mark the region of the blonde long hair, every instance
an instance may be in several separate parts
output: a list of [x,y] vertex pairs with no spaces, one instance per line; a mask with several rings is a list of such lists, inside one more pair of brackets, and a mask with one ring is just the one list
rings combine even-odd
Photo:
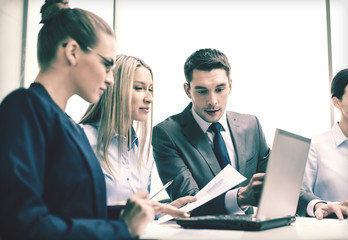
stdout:
[[[121,163],[121,152],[123,139],[125,138],[129,148],[131,144],[132,129],[133,123],[131,115],[132,108],[131,104],[133,85],[133,81],[136,70],[141,67],[144,67],[150,71],[151,77],[153,81],[153,74],[151,69],[145,62],[138,58],[131,56],[121,55],[117,55],[116,60],[116,66],[114,70],[114,85],[106,90],[98,102],[90,105],[79,123],[88,124],[98,123],[96,151],[97,156],[102,165],[106,164],[111,174],[116,173],[116,170],[109,160],[108,155],[108,149],[112,140],[116,132],[118,135],[118,162]],[[135,131],[139,134],[141,140],[140,142],[138,158],[138,167],[140,170],[145,147],[147,147],[147,160],[149,156],[151,144],[152,132],[153,106],[151,102],[151,115],[147,120],[142,122],[136,121]],[[150,128],[150,132],[149,141],[146,141],[147,136]],[[144,145],[148,142],[147,146]]]

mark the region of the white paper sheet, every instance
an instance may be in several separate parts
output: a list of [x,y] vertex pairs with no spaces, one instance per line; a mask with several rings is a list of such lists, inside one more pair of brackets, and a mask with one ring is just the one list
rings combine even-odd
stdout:
[[[214,198],[227,191],[244,181],[246,178],[242,175],[235,169],[229,164],[225,168],[218,173],[210,182],[194,196],[198,199],[194,202],[190,203],[180,209],[189,212],[209,201]],[[165,215],[158,219],[157,223],[163,223],[174,218],[169,215]]]

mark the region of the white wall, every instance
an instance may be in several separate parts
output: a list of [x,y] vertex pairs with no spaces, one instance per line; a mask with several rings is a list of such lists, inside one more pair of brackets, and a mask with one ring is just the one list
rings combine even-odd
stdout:
[[0,102],[11,91],[17,88],[20,84],[20,68],[22,45],[22,32],[23,10],[23,0],[0,0],[0,69]]
[[154,119],[155,124],[176,113],[182,111],[189,101],[183,90],[184,77],[183,64],[189,55],[200,48],[212,47],[222,50],[231,61],[233,86],[228,108],[239,112],[254,114],[259,117],[269,144],[272,144],[275,128],[282,128],[308,137],[330,129],[330,113],[328,89],[328,72],[325,1],[311,0],[236,0],[226,1],[222,0],[210,1],[153,1],[120,0],[119,17],[119,39],[120,52],[137,56],[148,62],[153,69],[155,78]]
[[[348,0],[331,0],[331,26],[332,44],[333,66],[333,76],[342,69],[347,68],[348,66],[348,6]],[[335,107],[335,119],[336,121],[340,120],[340,113]]]

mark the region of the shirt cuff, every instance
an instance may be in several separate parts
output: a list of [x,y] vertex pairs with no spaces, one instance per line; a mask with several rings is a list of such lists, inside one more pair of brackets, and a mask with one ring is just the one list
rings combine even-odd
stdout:
[[319,199],[316,199],[312,200],[308,203],[306,211],[308,216],[315,217],[314,210],[315,205],[320,202],[327,203],[324,201]]
[[237,199],[237,194],[240,188],[236,188],[236,189],[231,190],[226,193],[225,198],[225,205],[226,209],[229,214],[245,214],[245,212],[239,207]]

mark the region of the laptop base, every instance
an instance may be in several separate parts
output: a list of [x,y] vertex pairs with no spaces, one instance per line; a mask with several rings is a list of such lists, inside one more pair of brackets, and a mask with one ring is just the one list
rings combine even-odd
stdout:
[[259,220],[254,217],[245,215],[210,215],[208,216],[201,216],[186,218],[182,218],[176,219],[177,224],[178,224],[185,228],[204,229],[219,229],[253,231],[257,231],[284,226],[288,226],[296,220],[295,216],[289,216],[271,219]]

